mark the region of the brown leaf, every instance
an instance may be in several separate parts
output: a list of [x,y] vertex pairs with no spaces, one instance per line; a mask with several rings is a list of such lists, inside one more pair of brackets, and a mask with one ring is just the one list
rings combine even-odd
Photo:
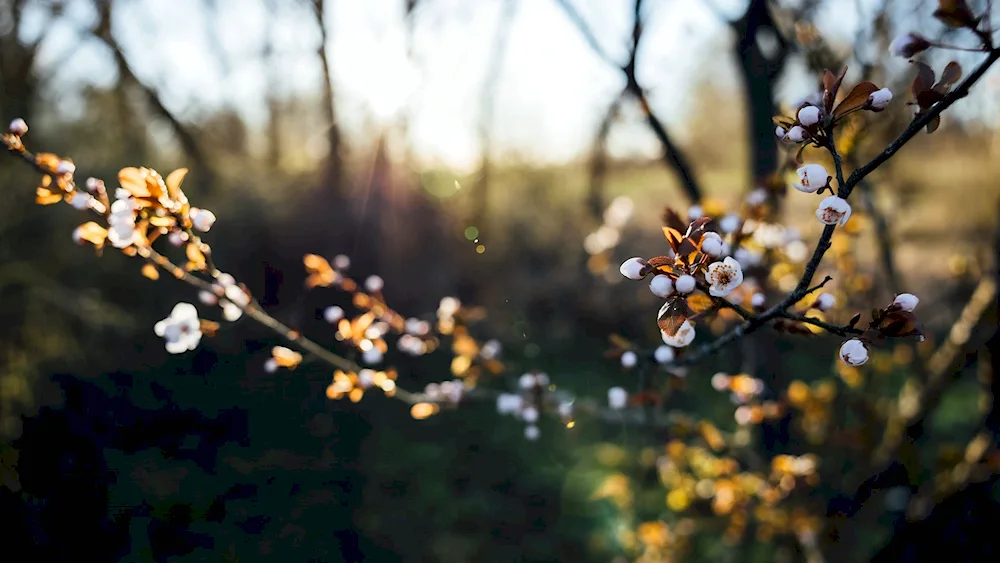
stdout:
[[935,81],[935,72],[927,65],[918,61],[910,61],[917,69],[917,73],[911,86],[911,92],[915,98],[922,92],[933,88]]
[[686,300],[689,309],[698,314],[704,313],[713,310],[715,306],[713,299],[705,294],[698,293],[689,295]]
[[689,224],[686,233],[686,237],[691,237],[694,233],[698,232],[703,231],[705,227],[711,220],[711,217],[704,216],[697,219]]
[[941,119],[940,114],[935,116],[928,124],[926,128],[927,133],[929,134],[933,133],[939,128]]
[[657,323],[660,329],[670,336],[674,336],[682,325],[686,321],[690,314],[686,300],[682,297],[676,295],[665,303],[660,309]]
[[923,91],[916,95],[916,101],[919,107],[925,110],[930,108],[944,98],[944,94],[933,89]]
[[672,227],[664,226],[662,229],[668,243],[675,254],[678,252],[683,236],[680,231]]
[[838,92],[847,71],[846,65],[836,77],[829,70],[825,71],[823,80],[824,92],[824,105],[827,112],[832,113],[834,103]]
[[663,224],[678,231],[679,233],[684,231],[688,225],[671,207],[665,207],[663,214]]
[[861,313],[856,313],[851,319],[848,324],[848,326],[853,328],[853,327],[857,325],[861,318]]
[[950,88],[953,85],[960,80],[963,72],[960,64],[954,61],[951,61],[946,65],[938,82],[933,88],[934,90],[945,94]]
[[977,26],[979,20],[974,15],[964,0],[939,0],[939,9],[934,12],[933,16],[938,19],[947,26],[953,28],[962,28],[966,27],[971,29]]
[[878,91],[878,87],[873,83],[865,81],[856,85],[851,91],[837,106],[832,113],[833,117],[836,118],[866,105],[871,94]]

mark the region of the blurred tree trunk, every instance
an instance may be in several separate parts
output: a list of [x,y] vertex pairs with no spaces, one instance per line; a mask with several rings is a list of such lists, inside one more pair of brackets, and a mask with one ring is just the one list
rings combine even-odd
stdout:
[[0,3],[0,116],[3,120],[4,130],[8,121],[20,116],[30,123],[33,116],[33,107],[37,96],[38,82],[34,69],[34,63],[40,40],[30,44],[22,44],[18,37],[21,31],[21,17],[26,2],[22,0],[5,0]]
[[337,120],[331,68],[327,53],[328,37],[325,21],[326,11],[328,7],[327,0],[313,0],[314,9],[321,36],[321,40],[317,52],[321,63],[323,76],[322,97],[324,118],[327,125],[328,154],[323,171],[323,185],[329,189],[337,190],[341,182],[343,173],[343,154],[342,139]]

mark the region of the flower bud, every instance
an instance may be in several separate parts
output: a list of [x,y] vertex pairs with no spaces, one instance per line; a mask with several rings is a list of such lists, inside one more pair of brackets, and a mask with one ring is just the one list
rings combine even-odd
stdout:
[[637,354],[633,351],[627,351],[622,354],[621,359],[620,358],[622,367],[628,369],[633,367],[637,364],[638,360]]
[[526,373],[519,377],[519,387],[524,390],[529,390],[536,386],[537,383],[535,375],[531,373]]
[[197,230],[203,232],[208,232],[214,224],[216,220],[215,214],[209,210],[192,207],[189,212],[193,227]]
[[685,320],[681,326],[673,336],[667,334],[666,332],[661,330],[661,337],[666,344],[675,348],[680,348],[688,346],[694,339],[696,335],[695,327],[690,320]]
[[643,258],[635,257],[627,260],[620,265],[620,273],[625,277],[629,279],[636,280],[642,279],[645,274],[645,270],[647,266],[647,262]]
[[89,208],[93,198],[89,195],[78,191],[73,194],[70,200],[70,204],[75,208],[79,210],[85,210]]
[[532,423],[536,422],[539,418],[539,412],[537,408],[533,406],[529,406],[524,408],[521,412],[521,417],[525,422]]
[[890,44],[889,49],[891,55],[906,58],[910,58],[919,53],[929,48],[932,44],[920,35],[915,33],[907,33],[896,37]]
[[851,216],[851,207],[847,201],[837,196],[829,196],[822,201],[816,211],[817,218],[823,223],[827,225],[845,225]]
[[804,126],[811,126],[816,124],[820,121],[821,113],[819,108],[811,104],[800,109],[797,115],[799,122]]
[[714,232],[709,231],[704,234],[701,243],[701,251],[711,257],[717,257],[721,256],[723,248],[723,242],[721,236]]
[[662,364],[672,362],[675,357],[674,349],[666,345],[659,345],[654,352],[654,358],[656,362]]
[[209,291],[203,290],[198,292],[198,297],[200,302],[206,305],[211,306],[217,305],[219,300],[217,295]]
[[9,133],[19,137],[25,135],[28,131],[28,127],[24,119],[20,118],[16,118],[10,122],[8,129]]
[[891,91],[887,88],[883,88],[871,94],[868,99],[868,104],[873,111],[881,111],[885,109],[891,101],[893,97]]
[[827,293],[823,293],[818,295],[815,301],[814,306],[818,309],[822,311],[827,311],[831,309],[835,306],[836,300],[833,294]]
[[186,232],[178,230],[172,230],[168,235],[168,240],[171,245],[175,247],[181,247],[187,242],[188,236]]
[[751,306],[755,308],[762,307],[765,303],[766,298],[764,293],[757,292],[753,294],[751,298]]
[[608,390],[608,401],[610,408],[617,410],[624,408],[627,404],[628,394],[626,390],[620,387],[613,387]]
[[840,356],[842,360],[846,365],[854,367],[862,365],[868,361],[868,351],[863,342],[857,339],[853,339],[845,342],[840,349]]
[[787,130],[783,127],[781,126],[777,126],[775,130],[775,135],[780,139],[784,140],[787,134]]
[[822,165],[816,164],[806,164],[796,170],[799,179],[799,183],[793,183],[793,187],[798,190],[807,193],[814,193],[828,184],[829,180],[829,175],[826,169]]
[[337,306],[331,306],[324,309],[323,314],[324,320],[329,323],[332,324],[339,322],[344,316],[344,311],[341,307]]
[[676,282],[674,284],[675,289],[678,293],[685,294],[691,293],[696,288],[696,281],[693,276],[685,274],[677,278]]
[[383,289],[384,285],[384,281],[380,276],[376,275],[371,275],[364,281],[364,286],[367,291],[371,293],[375,293],[379,292]]
[[67,160],[63,160],[58,163],[55,173],[62,175],[72,175],[76,169],[75,164]]
[[659,274],[654,276],[650,282],[650,290],[656,296],[664,299],[670,296],[674,291],[674,286],[673,281],[668,275]]
[[919,298],[912,294],[908,293],[904,293],[896,296],[893,302],[893,305],[906,312],[912,312],[919,303]]
[[803,142],[807,137],[808,133],[803,127],[799,126],[794,126],[789,130],[787,134],[787,138],[791,141],[797,143]]

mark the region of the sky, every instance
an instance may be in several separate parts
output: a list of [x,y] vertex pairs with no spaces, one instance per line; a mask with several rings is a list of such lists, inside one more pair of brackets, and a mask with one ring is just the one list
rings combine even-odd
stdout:
[[[403,114],[409,116],[409,133],[415,156],[424,163],[473,170],[479,158],[479,118],[492,50],[504,2],[516,3],[494,95],[493,133],[496,150],[544,162],[572,159],[588,148],[605,108],[623,87],[622,73],[596,56],[555,0],[425,0],[413,34],[412,51],[403,18],[403,0],[329,0],[327,52],[332,64],[340,119],[348,131],[395,124]],[[166,106],[182,118],[194,122],[217,108],[235,108],[254,126],[266,119],[265,90],[271,80],[287,95],[315,94],[322,79],[317,55],[320,35],[306,0],[119,0],[116,5],[114,32],[137,75],[160,92]],[[652,105],[667,124],[680,125],[689,114],[693,80],[709,81],[722,87],[736,86],[732,62],[724,59],[728,34],[717,13],[736,14],[744,2],[737,0],[647,0],[645,36],[639,58],[638,80],[649,89]],[[117,77],[108,51],[84,31],[97,20],[90,0],[69,0],[64,14],[54,22],[41,10],[28,13],[25,35],[46,33],[38,65],[57,70],[61,112],[85,112],[77,93],[81,84],[111,85]],[[606,51],[620,60],[627,56],[631,0],[571,0],[591,25]],[[849,41],[859,20],[854,5],[870,5],[872,0],[837,0],[833,9],[819,13],[821,30]],[[654,154],[656,142],[640,123],[614,137],[613,154]],[[780,93],[785,99],[806,94],[810,82],[804,75],[796,77],[794,68]],[[269,32],[274,46],[272,65],[261,58]]]

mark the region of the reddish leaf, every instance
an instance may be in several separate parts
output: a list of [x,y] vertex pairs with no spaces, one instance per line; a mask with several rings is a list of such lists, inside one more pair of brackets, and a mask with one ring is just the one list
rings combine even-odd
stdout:
[[866,105],[870,95],[879,89],[875,84],[866,81],[856,85],[851,91],[837,106],[833,111],[832,115],[836,118]]
[[691,314],[686,301],[683,297],[674,295],[675,297],[666,302],[660,309],[657,323],[660,329],[670,336],[675,335],[679,329]]
[[847,71],[847,67],[844,67],[838,76],[834,76],[829,70],[825,71],[823,80],[824,94],[824,105],[827,112],[832,114],[833,105],[842,82]]
[[861,318],[861,313],[856,313],[851,319],[848,324],[848,326],[853,328],[853,327],[857,325]]
[[671,227],[664,226],[662,229],[668,243],[675,254],[677,254],[683,237],[679,231]]
[[976,27],[979,20],[973,14],[964,0],[939,0],[939,9],[934,12],[933,16],[938,19],[947,26],[953,28],[960,28],[967,27],[971,29]]
[[711,217],[704,216],[699,218],[694,221],[689,225],[685,236],[690,237],[694,233],[699,231],[703,231],[705,226],[711,221]]
[[943,71],[940,79],[933,89],[943,94],[949,90],[951,86],[960,80],[962,75],[962,68],[960,64],[954,61],[947,64]]
[[674,259],[666,256],[658,256],[648,259],[647,263],[651,268],[656,269],[673,266]]
[[680,233],[684,231],[687,226],[687,222],[683,221],[679,215],[670,207],[665,207],[663,214],[663,224],[676,230]]
[[930,134],[934,132],[939,128],[941,119],[939,115],[935,115],[931,121],[928,124],[926,128],[927,133]]
[[932,89],[933,90],[925,90],[916,95],[916,101],[920,108],[925,110],[928,109],[936,103],[940,101],[944,98],[944,94]]
[[911,86],[912,95],[916,98],[922,92],[933,88],[935,81],[935,72],[927,65],[918,61],[909,61],[917,67],[917,73]]

